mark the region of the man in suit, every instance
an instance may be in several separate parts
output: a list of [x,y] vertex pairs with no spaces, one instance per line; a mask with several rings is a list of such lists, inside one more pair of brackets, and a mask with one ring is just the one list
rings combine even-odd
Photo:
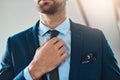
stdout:
[[[110,47],[109,46],[102,32],[96,29],[93,29],[73,22],[67,17],[66,16],[66,0],[35,0],[40,16],[40,20],[32,27],[26,30],[12,36],[8,38],[6,49],[1,61],[0,80],[40,80],[38,79],[45,80],[120,80],[120,70],[117,64],[117,62]],[[51,34],[55,34],[51,32],[55,30],[55,33],[59,33],[55,36],[50,38]]]

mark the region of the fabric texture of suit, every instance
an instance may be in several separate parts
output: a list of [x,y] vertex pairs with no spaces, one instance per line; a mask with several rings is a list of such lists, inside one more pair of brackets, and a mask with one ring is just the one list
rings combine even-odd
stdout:
[[[119,68],[116,60],[111,49],[108,44],[102,32],[96,29],[91,29],[93,28],[87,27],[79,24],[73,23],[71,20],[71,54],[69,80],[120,80],[120,70]],[[26,30],[8,38],[6,49],[4,54],[2,58],[1,65],[0,76],[0,80],[25,80],[23,73],[23,71],[29,64],[33,58],[36,50],[39,46],[38,34],[39,20],[34,26]],[[42,80],[46,80],[46,76],[44,75],[42,79]],[[92,57],[91,55],[92,53]]]

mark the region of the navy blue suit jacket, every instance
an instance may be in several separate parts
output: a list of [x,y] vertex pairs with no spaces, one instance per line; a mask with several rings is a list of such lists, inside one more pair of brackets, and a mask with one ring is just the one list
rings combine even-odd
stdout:
[[[93,28],[87,27],[79,24],[73,23],[71,20],[71,58],[70,67],[69,80],[120,80],[120,70],[117,64],[117,62],[110,47],[109,46],[102,32],[96,29],[91,29]],[[6,49],[4,54],[2,58],[1,64],[0,75],[0,80],[25,80],[24,76],[23,75],[23,71],[25,68],[25,67],[29,65],[35,54],[36,49],[39,47],[38,34],[38,30],[39,22],[37,22],[34,26],[28,29],[13,36],[8,38]],[[42,80],[46,80],[46,76],[44,75],[42,79]]]

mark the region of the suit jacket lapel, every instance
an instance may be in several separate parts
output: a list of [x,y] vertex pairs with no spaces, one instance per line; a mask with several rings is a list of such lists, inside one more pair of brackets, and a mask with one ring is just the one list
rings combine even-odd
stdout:
[[[32,30],[31,28],[28,34],[26,34],[26,37],[27,43],[29,50],[29,54],[27,55],[28,57],[27,56],[28,60],[27,62],[30,63],[33,58],[35,54],[36,49],[39,47],[39,38],[38,37],[39,33],[38,35],[39,28],[38,30],[39,25],[39,21],[35,24],[36,25],[32,27]],[[45,74],[42,78],[42,80],[47,80],[46,76]]]
[[80,29],[80,26],[76,26],[78,25],[72,22],[71,23],[71,55],[70,68],[69,80],[80,80],[78,79],[77,79],[77,75],[80,75],[77,73],[79,68],[78,64],[80,64],[81,57],[82,53],[81,55],[84,46],[83,45],[83,34],[81,33],[82,31],[82,29]]
[[27,59],[28,57],[28,62],[32,62],[30,61],[32,60],[36,50],[39,46],[38,33],[39,22],[37,22],[35,26],[34,26],[30,29],[29,30],[29,31],[26,35],[26,41],[28,42],[26,42],[28,46],[28,48],[29,50],[28,49],[29,52],[27,56],[28,56]]

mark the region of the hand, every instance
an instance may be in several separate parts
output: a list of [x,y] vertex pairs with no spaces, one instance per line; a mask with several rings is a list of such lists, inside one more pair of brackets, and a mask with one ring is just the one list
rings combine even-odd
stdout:
[[28,68],[31,75],[33,79],[36,79],[34,80],[38,79],[44,74],[54,69],[62,62],[66,59],[67,55],[65,52],[66,52],[66,47],[64,45],[64,41],[57,38],[52,38],[52,39],[48,41],[48,40],[40,47],[37,49],[34,57],[32,61],[29,65]]

